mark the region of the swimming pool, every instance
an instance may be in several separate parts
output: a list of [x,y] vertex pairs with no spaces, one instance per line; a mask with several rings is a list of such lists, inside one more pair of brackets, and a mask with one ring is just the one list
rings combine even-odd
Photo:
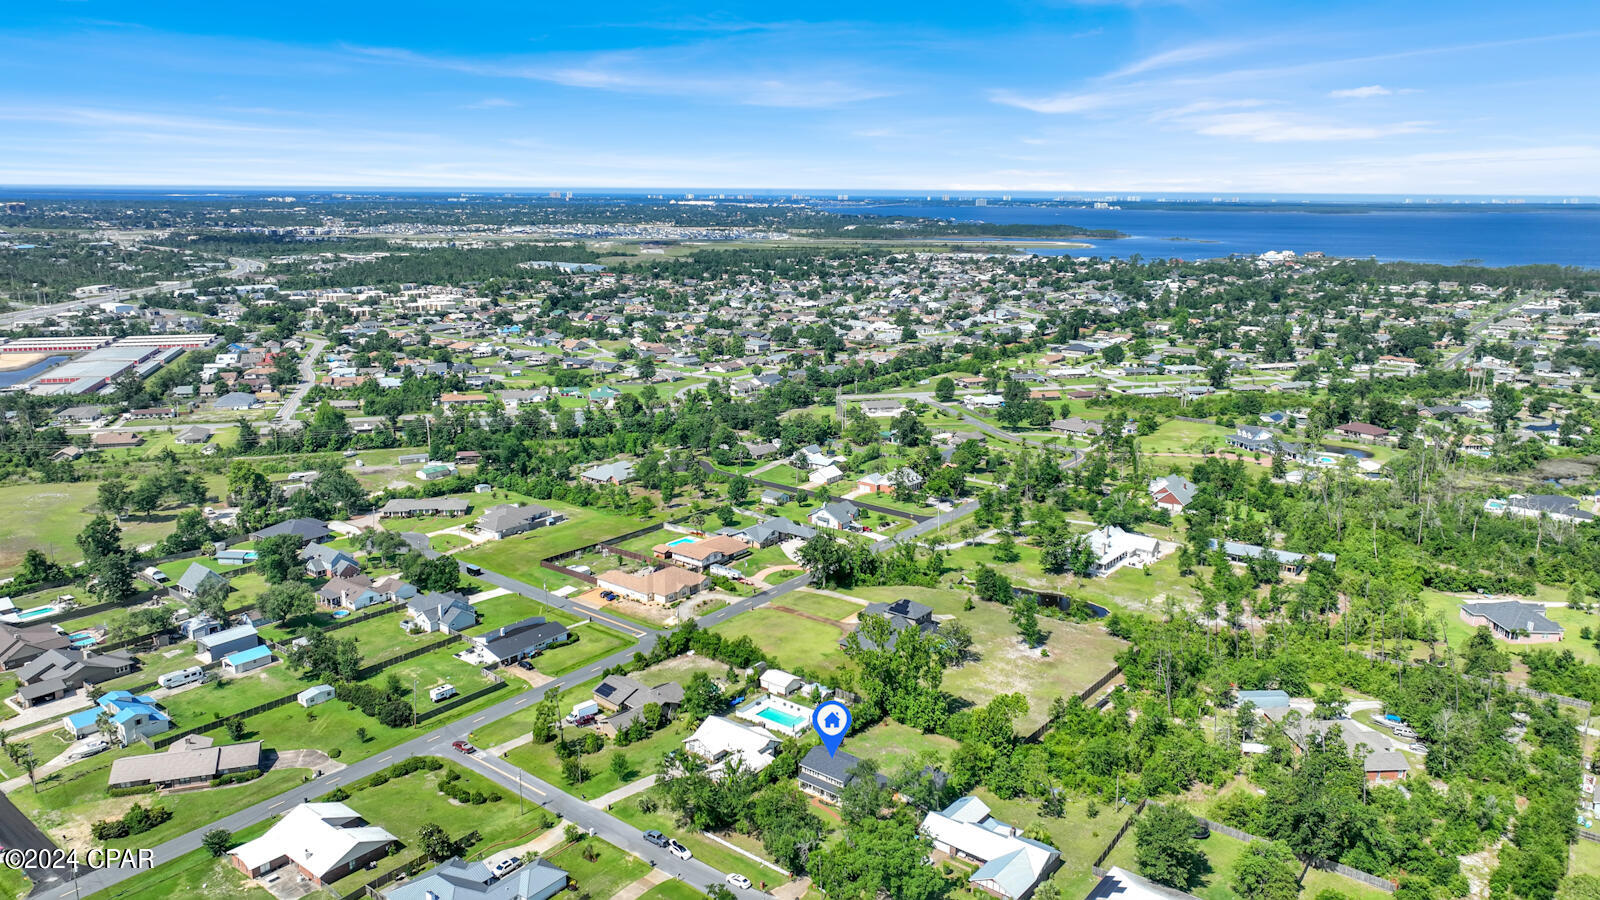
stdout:
[[350,615],[350,611],[346,609],[341,609],[333,612],[332,615],[334,619],[340,619]]
[[668,541],[667,546],[674,546],[683,544],[696,542],[696,538],[693,537],[685,536],[669,542]]
[[42,606],[23,611],[17,612],[13,614],[17,619],[25,621],[50,615],[56,612],[57,608],[53,606]]
[[72,633],[68,635],[69,640],[72,645],[79,648],[90,646],[98,642],[99,639],[92,633],[84,631]]
[[757,700],[747,708],[735,712],[736,717],[764,726],[773,731],[786,736],[797,736],[809,729],[812,709],[775,696],[765,696]]
[[768,707],[759,710],[756,714],[759,718],[765,719],[786,728],[793,728],[805,721],[803,717],[783,712],[779,710]]

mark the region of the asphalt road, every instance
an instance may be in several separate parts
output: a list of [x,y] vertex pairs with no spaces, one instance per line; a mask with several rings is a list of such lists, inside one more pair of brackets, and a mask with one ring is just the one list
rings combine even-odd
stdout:
[[300,360],[300,381],[274,417],[274,422],[281,424],[291,421],[297,410],[314,383],[314,366],[328,342],[320,338],[311,338],[309,347]]

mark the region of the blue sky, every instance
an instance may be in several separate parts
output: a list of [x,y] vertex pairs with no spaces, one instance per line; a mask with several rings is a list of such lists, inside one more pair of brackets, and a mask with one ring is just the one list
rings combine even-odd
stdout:
[[640,3],[367,3],[354,0],[217,3],[36,0],[10,5],[0,23],[0,184],[61,184],[683,188],[950,191],[1480,194],[1586,196],[1600,195],[1600,3],[1587,2],[1163,2],[1159,0],[671,5]]

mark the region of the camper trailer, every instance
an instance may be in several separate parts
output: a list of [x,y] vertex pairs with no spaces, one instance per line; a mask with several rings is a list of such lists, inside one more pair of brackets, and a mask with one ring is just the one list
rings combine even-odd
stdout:
[[205,673],[202,667],[194,666],[180,671],[164,674],[158,678],[158,683],[161,687],[170,689],[202,681],[205,677]]

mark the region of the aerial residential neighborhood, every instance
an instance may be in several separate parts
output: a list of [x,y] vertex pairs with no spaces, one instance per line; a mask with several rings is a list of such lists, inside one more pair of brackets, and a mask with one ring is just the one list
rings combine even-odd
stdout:
[[1600,158],[1594,126],[1593,4],[1246,4],[1243,0],[961,4],[459,4],[420,12],[366,4],[126,4],[16,3],[0,24],[0,341],[0,900],[1600,900]]

